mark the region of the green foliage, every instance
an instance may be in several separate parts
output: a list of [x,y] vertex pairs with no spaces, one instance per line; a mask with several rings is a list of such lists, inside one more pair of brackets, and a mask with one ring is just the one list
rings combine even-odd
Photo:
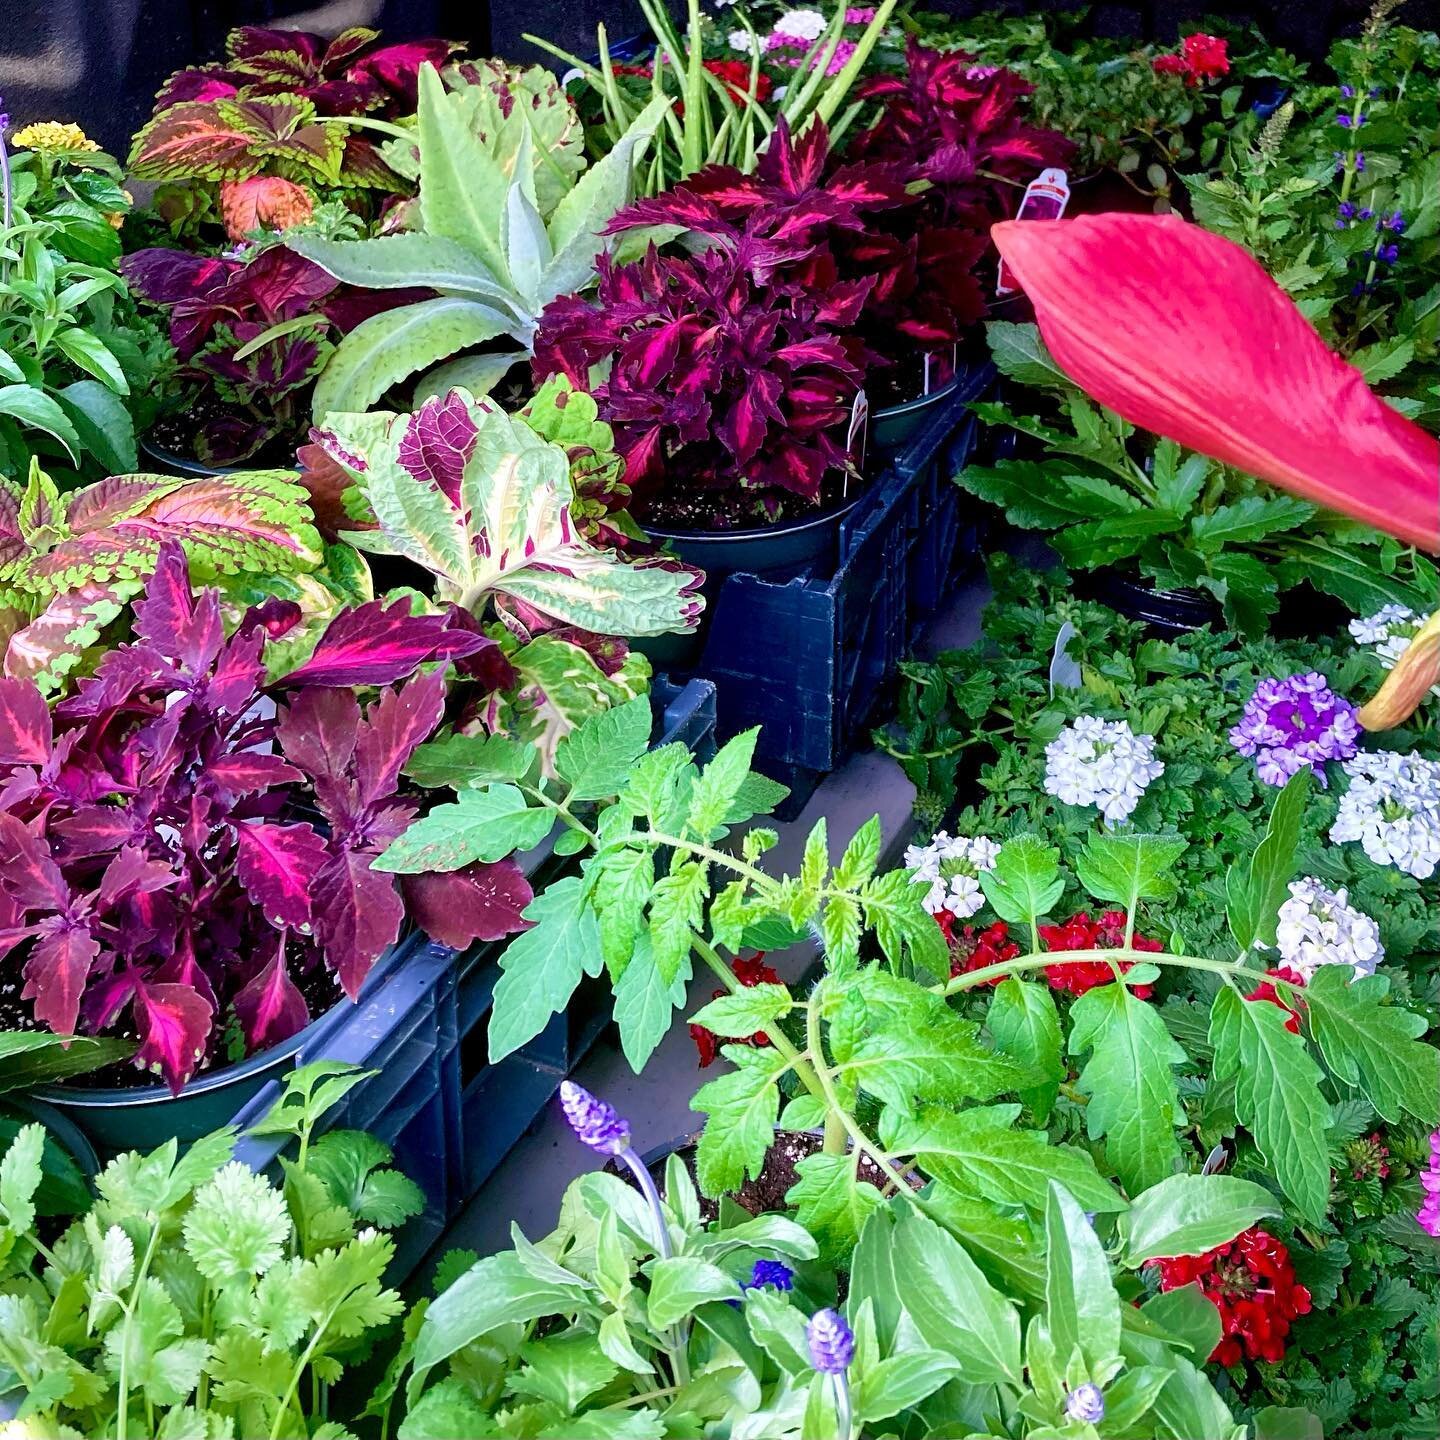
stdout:
[[363,1074],[322,1062],[297,1071],[261,1131],[299,1136],[300,1149],[279,1187],[231,1158],[235,1136],[229,1129],[199,1140],[182,1156],[173,1140],[147,1156],[131,1152],[112,1161],[96,1180],[97,1195],[89,1211],[46,1245],[35,1232],[33,1198],[40,1178],[41,1126],[26,1127],[0,1162],[0,1255],[5,1293],[0,1298],[0,1362],[22,1389],[19,1414],[38,1433],[186,1435],[341,1435],[339,1428],[312,1429],[309,1415],[322,1414],[328,1391],[402,1309],[400,1297],[382,1283],[395,1246],[387,1232],[424,1207],[419,1187],[389,1167],[389,1147],[358,1132],[332,1131],[312,1143],[309,1136],[325,1111]]

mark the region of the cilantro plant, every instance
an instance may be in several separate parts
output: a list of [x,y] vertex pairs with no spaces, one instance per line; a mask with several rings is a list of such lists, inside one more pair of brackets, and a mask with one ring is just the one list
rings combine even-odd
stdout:
[[97,1178],[93,1208],[52,1241],[36,1233],[33,1197],[39,1183],[43,1127],[26,1126],[0,1163],[0,1255],[0,1365],[23,1392],[18,1417],[39,1433],[133,1436],[342,1436],[342,1427],[321,1423],[330,1389],[403,1305],[382,1278],[395,1246],[388,1232],[423,1207],[419,1188],[390,1167],[388,1147],[359,1132],[335,1131],[313,1138],[320,1116],[368,1073],[320,1061],[289,1076],[284,1095],[257,1131],[294,1136],[299,1148],[278,1186],[233,1159],[235,1133],[227,1128],[197,1142],[181,1155],[173,1139],[147,1156],[132,1152],[114,1159]]
[[1219,600],[1228,626],[1248,634],[1263,633],[1282,593],[1305,582],[1367,615],[1392,602],[1423,612],[1433,607],[1438,581],[1434,564],[1371,527],[1337,516],[1170,442],[1146,435],[1092,401],[1056,367],[1034,326],[998,321],[986,326],[993,359],[1002,372],[1024,389],[1009,404],[985,403],[973,407],[986,422],[1009,426],[1038,443],[1038,455],[964,467],[955,480],[967,492],[1001,507],[1013,525],[1042,531],[1068,567],[1084,570],[1110,566],[1166,589],[1195,588]]

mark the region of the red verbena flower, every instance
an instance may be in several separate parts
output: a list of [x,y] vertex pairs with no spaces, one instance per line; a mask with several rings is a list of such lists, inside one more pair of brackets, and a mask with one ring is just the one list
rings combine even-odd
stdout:
[[[955,916],[947,911],[939,911],[935,917],[950,946],[952,978],[1013,959],[1021,953],[1020,946],[1009,939],[1008,925],[1000,920],[980,931],[969,925],[964,926],[959,935],[954,934]],[[1005,976],[997,976],[983,983],[992,987],[997,986]]]
[[[764,962],[764,951],[749,957],[738,957],[731,962],[731,969],[738,982],[745,987],[781,983],[778,973]],[[706,1068],[718,1058],[721,1039],[701,1025],[689,1024],[689,1035],[697,1048],[699,1068]],[[767,1033],[758,1031],[748,1037],[731,1039],[728,1043],[762,1047],[771,1044]],[[711,998],[716,1000],[729,992],[722,988],[714,991]]]
[[1388,1161],[1390,1152],[1380,1132],[1376,1131],[1365,1137],[1354,1140],[1347,1145],[1345,1153],[1353,1181],[1362,1182],[1371,1179],[1387,1179],[1390,1172]]
[[1229,73],[1228,45],[1225,39],[1201,33],[1195,33],[1185,37],[1182,43],[1183,58],[1190,74],[1195,81],[1223,76]]
[[[1263,1001],[1272,1003],[1286,1011],[1288,1017],[1285,1023],[1285,1029],[1296,1035],[1300,1032],[1300,1013],[1298,1009],[1291,1006],[1282,998],[1274,985],[1268,982],[1262,982],[1255,990],[1245,997],[1248,1001]],[[1287,965],[1268,969],[1265,973],[1303,988],[1305,978]]]
[[[1126,916],[1124,911],[1112,910],[1101,913],[1095,920],[1085,911],[1079,912],[1060,925],[1042,925],[1038,927],[1040,937],[1051,951],[1104,950],[1123,948],[1125,939]],[[1107,961],[1070,962],[1046,967],[1045,974],[1052,989],[1067,992],[1077,997],[1097,986],[1112,983],[1115,977],[1111,963]],[[1163,951],[1163,943],[1137,934],[1131,937],[1130,948],[1150,952]],[[1132,988],[1137,998],[1146,999],[1154,992],[1151,985],[1138,985]],[[1132,968],[1132,962],[1120,962],[1120,969],[1123,974]]]
[[1152,68],[1156,73],[1169,74],[1187,75],[1189,68],[1184,57],[1178,54],[1168,53],[1156,57],[1152,62]]
[[1291,1322],[1311,1309],[1310,1292],[1297,1282],[1286,1246],[1261,1228],[1248,1229],[1231,1242],[1200,1256],[1163,1259],[1148,1262],[1158,1267],[1162,1292],[1197,1282],[1221,1315],[1223,1337],[1209,1358],[1225,1365],[1239,1364],[1244,1356],[1275,1363],[1282,1359]]

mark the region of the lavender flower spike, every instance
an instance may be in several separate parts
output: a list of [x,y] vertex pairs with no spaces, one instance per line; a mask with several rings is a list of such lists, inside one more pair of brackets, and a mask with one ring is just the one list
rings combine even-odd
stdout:
[[1300,770],[1308,767],[1322,787],[1327,783],[1324,762],[1349,760],[1357,753],[1359,733],[1356,708],[1347,700],[1333,693],[1322,675],[1313,672],[1280,679],[1263,679],[1246,705],[1241,721],[1230,731],[1229,740],[1241,755],[1255,758],[1259,778],[1268,785],[1283,786]]
[[630,1148],[630,1133],[628,1125],[608,1103],[595,1096],[579,1085],[567,1080],[560,1085],[560,1100],[567,1121],[582,1143],[602,1154],[618,1156]]
[[854,1335],[845,1319],[836,1310],[827,1308],[816,1312],[807,1324],[807,1338],[812,1364],[817,1371],[826,1374],[841,1374],[847,1369],[854,1355]]
[[1103,1393],[1098,1386],[1087,1382],[1078,1386],[1067,1395],[1064,1412],[1067,1419],[1096,1425],[1104,1418],[1105,1406]]

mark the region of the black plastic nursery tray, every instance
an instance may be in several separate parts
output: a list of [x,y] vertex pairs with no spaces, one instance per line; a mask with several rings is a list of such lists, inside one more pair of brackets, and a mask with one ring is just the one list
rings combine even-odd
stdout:
[[[354,1088],[326,1119],[324,1127],[365,1129],[395,1149],[396,1163],[426,1191],[427,1210],[401,1227],[393,1275],[408,1276],[459,1211],[536,1119],[609,1019],[609,987],[584,988],[536,1039],[495,1066],[488,1063],[485,1031],[504,941],[478,945],[462,955],[417,933],[394,946],[373,968],[358,1004],[336,1007],[294,1059],[297,1066],[321,1059],[344,1061],[378,1072]],[[652,686],[657,744],[681,741],[703,757],[714,742],[714,688],[701,680],[674,684],[659,676]],[[271,1166],[284,1146],[281,1137],[246,1137],[237,1150],[238,1157],[257,1171]],[[543,844],[525,858],[523,867],[537,888],[567,864]],[[241,1131],[261,1118],[279,1096],[281,1083],[272,1080],[232,1118]]]
[[978,556],[977,506],[951,482],[974,451],[979,424],[969,407],[992,388],[996,372],[987,364],[962,374],[954,390],[841,521],[835,557],[790,571],[727,574],[713,595],[703,649],[691,672],[715,683],[720,738],[760,724],[756,767],[792,787],[792,809],[855,748],[917,630],[938,611],[951,584]]

